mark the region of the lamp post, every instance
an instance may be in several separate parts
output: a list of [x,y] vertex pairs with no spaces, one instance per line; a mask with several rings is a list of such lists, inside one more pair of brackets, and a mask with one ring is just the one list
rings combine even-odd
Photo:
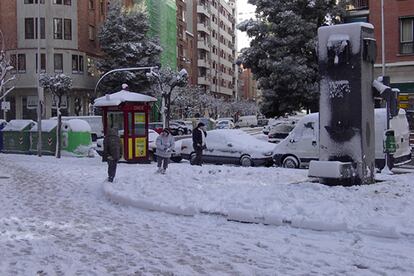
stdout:
[[37,150],[37,154],[40,158],[42,155],[42,112],[43,94],[43,90],[40,86],[41,56],[41,50],[40,52],[41,44],[41,18],[40,13],[41,7],[40,9],[41,1],[39,0],[37,2],[38,13],[37,22],[37,31],[36,29],[37,35],[37,92],[38,96],[37,115],[37,125],[38,133]]

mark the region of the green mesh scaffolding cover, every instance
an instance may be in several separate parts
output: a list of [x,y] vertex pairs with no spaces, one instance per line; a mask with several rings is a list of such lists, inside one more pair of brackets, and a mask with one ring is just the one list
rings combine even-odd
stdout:
[[[150,27],[149,35],[152,37],[156,36],[160,39],[160,43],[163,50],[161,57],[161,62],[162,66],[168,66],[173,69],[177,69],[177,29],[176,12],[177,10],[175,0],[144,0],[147,11],[148,12]],[[135,0],[135,3],[142,3],[143,0]]]

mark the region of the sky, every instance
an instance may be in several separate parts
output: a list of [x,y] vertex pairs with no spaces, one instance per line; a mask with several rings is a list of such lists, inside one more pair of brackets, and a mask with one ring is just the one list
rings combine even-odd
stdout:
[[[248,0],[238,0],[237,3],[237,10],[238,8],[237,15],[237,23],[239,23],[247,19],[254,17],[255,7],[254,5],[248,4]],[[239,31],[236,32],[238,41],[237,49],[239,53],[242,48],[249,47],[249,40],[248,36],[244,33]]]

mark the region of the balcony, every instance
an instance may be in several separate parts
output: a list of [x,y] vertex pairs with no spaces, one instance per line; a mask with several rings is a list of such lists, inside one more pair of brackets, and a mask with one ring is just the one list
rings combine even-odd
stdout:
[[197,44],[197,48],[200,49],[202,49],[206,51],[210,52],[210,43],[208,41],[204,40],[198,40]]
[[203,32],[209,34],[210,34],[210,27],[206,24],[202,23],[198,23],[197,26],[197,30],[201,32]]
[[205,5],[203,5],[199,3],[197,6],[197,13],[202,14],[203,14],[208,17],[210,17],[210,11],[211,11],[209,7]]
[[206,59],[198,59],[198,67],[210,68],[210,62]]
[[369,0],[352,0],[349,5],[348,8],[348,10],[355,10],[368,9],[369,7]]
[[210,86],[210,83],[209,79],[205,76],[199,76],[198,79],[198,85],[205,85]]

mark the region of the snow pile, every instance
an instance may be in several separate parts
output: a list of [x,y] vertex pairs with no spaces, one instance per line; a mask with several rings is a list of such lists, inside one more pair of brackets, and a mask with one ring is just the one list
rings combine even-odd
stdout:
[[[42,132],[49,132],[53,130],[53,129],[57,127],[57,120],[49,119],[51,120],[42,120],[41,128]],[[35,132],[38,131],[38,124],[36,123],[30,130],[31,132]]]
[[62,127],[64,130],[70,130],[76,132],[91,132],[91,128],[89,124],[85,120],[79,119],[70,119],[72,120],[65,121],[63,122]]
[[34,125],[35,123],[34,121],[30,120],[11,120],[3,129],[2,131],[21,131],[25,128],[30,125]]
[[138,93],[122,90],[120,91],[112,94],[108,94],[95,100],[94,105],[95,107],[112,106],[117,106],[125,102],[156,102],[157,100],[156,98]]

